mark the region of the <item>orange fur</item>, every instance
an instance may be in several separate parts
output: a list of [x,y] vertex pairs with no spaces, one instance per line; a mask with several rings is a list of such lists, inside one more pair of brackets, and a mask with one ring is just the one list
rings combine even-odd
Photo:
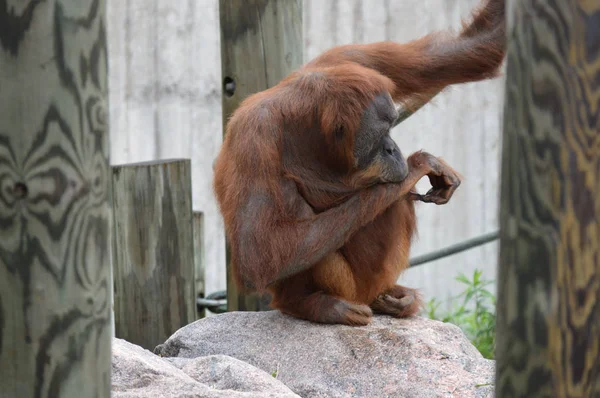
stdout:
[[[239,286],[273,293],[272,306],[292,315],[318,322],[360,325],[368,323],[373,310],[397,316],[409,316],[417,312],[421,301],[415,291],[394,284],[408,264],[410,242],[416,227],[412,189],[421,176],[429,175],[435,189],[445,186],[444,174],[431,177],[427,155],[413,154],[409,178],[399,184],[371,184],[379,171],[377,167],[356,171],[353,147],[363,112],[377,95],[388,92],[396,102],[409,102],[453,84],[482,80],[496,76],[504,56],[504,0],[488,0],[457,37],[437,32],[406,44],[387,42],[336,47],[326,52],[286,78],[274,87],[246,98],[229,120],[223,145],[215,163],[214,188],[231,248],[231,269]],[[447,165],[437,162],[446,172],[454,173]]]
[[[315,265],[312,270],[312,274],[315,284],[319,286],[324,290],[337,297],[345,299],[352,302],[360,301],[358,296],[357,284],[351,264],[349,264],[340,252],[337,251],[329,254]],[[339,283],[339,281],[344,281],[344,283]]]

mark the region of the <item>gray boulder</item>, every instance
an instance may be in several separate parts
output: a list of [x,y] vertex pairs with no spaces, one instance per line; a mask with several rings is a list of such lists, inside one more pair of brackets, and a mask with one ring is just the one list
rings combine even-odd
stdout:
[[220,355],[205,356],[200,358],[179,360],[176,366],[149,351],[120,339],[113,339],[112,380],[112,397],[117,398],[189,398],[193,397],[220,398],[263,398],[272,397],[299,398],[296,394],[292,393],[287,387],[270,375],[248,364],[231,357]]
[[277,379],[303,398],[316,397],[427,397],[493,397],[494,361],[484,359],[459,328],[453,325],[418,317],[402,320],[377,315],[370,325],[362,327],[314,324],[284,315],[277,311],[261,312],[232,312],[199,320],[179,330],[164,343],[156,348],[155,352],[182,369],[190,359],[216,355],[224,355],[236,358],[271,374],[277,372]]

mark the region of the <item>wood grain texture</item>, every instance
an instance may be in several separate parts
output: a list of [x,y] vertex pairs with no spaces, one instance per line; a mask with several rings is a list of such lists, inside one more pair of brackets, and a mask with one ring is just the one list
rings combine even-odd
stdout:
[[109,218],[108,194],[107,54],[104,0],[61,1],[2,1],[0,5],[0,397],[109,397],[111,364]]
[[[302,0],[219,0],[219,6],[221,37],[221,60],[223,85],[222,108],[224,132],[227,121],[243,99],[252,94],[272,87],[303,63]],[[227,277],[228,311],[247,310],[253,311],[267,308],[268,299],[254,294],[243,295],[238,291],[228,269]],[[231,82],[235,85],[225,85]],[[226,257],[229,261],[229,252]]]
[[501,186],[501,229],[497,342],[497,397],[600,397],[600,78],[600,2],[581,0],[524,0],[510,2],[509,38]]
[[[203,212],[193,212],[193,230],[194,238],[193,242],[194,250],[195,284],[195,292],[194,296],[203,298],[206,296],[205,285],[205,247],[204,224],[204,216]],[[197,320],[206,316],[206,312],[204,309],[201,311],[197,311]]]
[[152,350],[177,330],[196,319],[193,236],[191,196],[191,170],[190,161],[186,159],[138,163],[112,167],[112,189],[114,222],[113,249],[113,270],[115,281],[115,294],[114,299],[116,336],[143,347]]

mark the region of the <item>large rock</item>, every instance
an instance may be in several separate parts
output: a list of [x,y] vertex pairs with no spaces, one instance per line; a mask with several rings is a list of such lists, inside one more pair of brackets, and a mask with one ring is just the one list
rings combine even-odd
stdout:
[[220,398],[290,398],[298,396],[290,391],[287,387],[270,375],[248,364],[233,358],[220,355],[180,360],[176,366],[148,351],[120,339],[113,339],[112,380],[112,397],[117,398],[189,398],[193,397]]
[[155,352],[164,357],[170,357],[170,362],[181,368],[189,359],[213,355],[227,355],[248,363],[270,373],[277,372],[277,378],[302,397],[462,397],[493,397],[494,361],[484,359],[457,326],[423,318],[400,320],[377,315],[369,326],[355,327],[336,325],[320,325],[288,317],[277,311],[259,313],[232,312],[199,320],[179,330],[162,345],[156,347]]

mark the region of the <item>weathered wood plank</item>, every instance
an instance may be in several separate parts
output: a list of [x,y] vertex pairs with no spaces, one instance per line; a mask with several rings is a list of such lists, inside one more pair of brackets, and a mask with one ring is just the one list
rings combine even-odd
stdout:
[[[194,255],[195,277],[195,297],[200,297],[204,298],[206,296],[205,285],[205,265],[204,222],[204,216],[203,212],[193,212]],[[206,312],[204,309],[197,312],[197,320],[206,316]]]
[[193,210],[202,210],[205,218],[206,282],[208,293],[224,290],[226,285],[225,246],[223,227],[212,190],[212,163],[222,142],[221,125],[221,73],[218,4],[218,0],[108,0],[107,4],[108,44],[109,49],[110,125],[114,133],[111,137],[111,163],[117,164],[169,158],[192,158]]
[[[243,99],[252,94],[273,86],[303,63],[302,15],[302,0],[220,0],[219,5],[221,36],[221,53],[223,88],[223,121],[224,131],[228,119]],[[228,269],[227,277],[228,303],[228,311],[266,309],[265,300],[261,301],[256,294],[243,295],[237,289]],[[227,258],[229,262],[229,252]]]
[[113,267],[115,282],[115,320],[116,336],[148,349],[152,350],[178,329],[196,319],[193,236],[191,196],[191,163],[189,159],[178,160],[171,160],[136,163],[112,167],[112,189],[114,222],[113,255]]
[[104,0],[86,1],[0,1],[0,397],[109,397],[111,363],[109,217],[108,194],[107,54]]
[[501,187],[501,229],[497,342],[497,397],[600,397],[600,132],[600,36],[600,2],[571,0],[524,1],[510,2],[509,39]]

